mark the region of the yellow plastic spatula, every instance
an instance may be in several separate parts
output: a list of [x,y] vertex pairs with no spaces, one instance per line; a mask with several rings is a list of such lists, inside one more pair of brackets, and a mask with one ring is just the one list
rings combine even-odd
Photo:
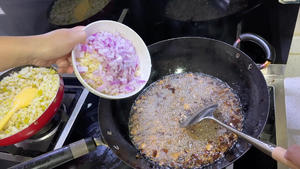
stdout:
[[23,108],[31,104],[32,100],[37,96],[38,90],[35,88],[29,87],[25,87],[27,88],[22,89],[20,93],[19,93],[15,96],[12,108],[0,121],[0,130],[2,130],[2,129],[6,124],[15,112],[22,108]]

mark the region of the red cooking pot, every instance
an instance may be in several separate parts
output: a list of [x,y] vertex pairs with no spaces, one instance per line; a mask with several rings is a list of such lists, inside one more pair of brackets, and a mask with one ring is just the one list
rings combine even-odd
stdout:
[[[2,139],[0,139],[0,146],[5,146],[17,143],[22,141],[32,136],[36,133],[49,122],[57,111],[60,106],[63,97],[64,91],[64,84],[61,76],[59,82],[59,87],[56,95],[52,102],[41,116],[26,128],[12,135]],[[20,71],[23,68],[27,66],[20,66],[22,67],[17,67],[10,70],[0,75],[0,81],[5,77],[10,75],[12,73]],[[32,66],[35,67],[37,66]]]

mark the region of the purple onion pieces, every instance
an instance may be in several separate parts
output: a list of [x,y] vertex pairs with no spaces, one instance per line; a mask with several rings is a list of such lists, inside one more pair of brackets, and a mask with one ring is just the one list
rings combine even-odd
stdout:
[[[80,60],[83,57],[92,57],[97,59],[99,65],[97,70],[93,70],[93,75],[101,79],[102,83],[101,85],[96,87],[96,90],[112,95],[123,94],[131,92],[147,81],[141,80],[139,76],[137,76],[137,72],[139,68],[139,61],[134,47],[130,41],[124,38],[118,34],[113,34],[109,32],[99,32],[93,34],[87,38],[86,43],[82,44],[80,49],[81,53],[88,53],[88,55],[81,55],[76,57]],[[88,71],[87,68],[82,66],[79,63],[77,66],[80,73],[84,73]]]

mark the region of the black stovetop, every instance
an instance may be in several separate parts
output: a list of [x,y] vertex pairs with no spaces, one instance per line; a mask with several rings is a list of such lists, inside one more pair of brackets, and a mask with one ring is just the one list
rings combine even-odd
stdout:
[[[64,144],[68,144],[83,138],[94,136],[98,136],[102,134],[101,133],[98,122],[98,97],[92,94],[89,94],[83,106],[83,111],[81,111],[71,132],[69,137]],[[91,168],[96,169],[132,169],[122,162],[113,152],[111,149],[104,146],[98,146],[96,150],[84,156],[69,162],[57,168],[60,169],[74,169],[72,168],[81,169]],[[260,151],[253,146],[249,151],[233,164],[234,169],[245,169],[249,168],[264,169],[268,168],[271,169],[276,169],[277,165],[276,161],[271,158]],[[263,132],[260,138],[261,140],[275,144],[276,143],[275,128],[274,96],[273,87],[268,87],[270,95],[270,110],[268,120],[265,127]]]
[[[77,118],[76,122],[68,138],[64,144],[68,144],[86,137],[99,137],[101,134],[98,121],[98,104],[99,98],[96,96],[90,93],[87,97],[82,110]],[[60,169],[72,169],[70,168],[83,169],[89,168],[98,169],[131,169],[127,165],[122,162],[113,152],[109,147],[103,146],[98,146],[96,150],[84,156],[67,163],[57,168]]]

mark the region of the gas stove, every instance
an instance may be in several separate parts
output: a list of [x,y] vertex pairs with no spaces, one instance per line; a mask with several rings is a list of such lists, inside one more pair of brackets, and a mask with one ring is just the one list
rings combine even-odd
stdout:
[[[101,135],[97,117],[98,113],[98,97],[88,92],[79,82],[74,75],[64,75],[63,78],[65,85],[65,92],[61,107],[51,122],[35,135],[29,139],[11,146],[0,147],[0,163],[2,164],[0,168],[6,168],[13,165],[44,153],[61,147],[83,138],[90,137],[96,137]],[[275,117],[279,116],[279,113],[274,110],[281,109],[275,105],[280,105],[284,102],[279,95],[282,90],[280,84],[280,65],[272,65],[266,70],[263,71],[268,84],[268,89],[270,96],[270,110],[268,120],[264,130],[260,138],[261,140],[275,144],[284,145],[285,143],[281,133],[283,124],[281,126],[275,125]],[[103,146],[99,146],[96,151],[90,153],[84,156],[69,162],[57,168],[61,169],[82,168],[117,169],[132,169],[124,163],[107,147]],[[262,168],[268,167],[273,169],[277,168],[277,163],[272,159],[255,148],[253,147],[230,167],[235,169],[251,167]],[[286,118],[281,114],[279,119]]]
[[[120,160],[113,152],[109,147],[103,146],[99,146],[96,151],[67,163],[57,168],[60,169],[70,169],[75,168],[82,169],[86,168],[109,169],[132,169]],[[275,126],[275,115],[279,116],[277,111],[278,107],[274,105],[284,102],[284,99],[278,99],[281,95],[274,95],[280,90],[282,90],[278,83],[274,84],[274,80],[278,80],[279,76],[275,76],[269,71],[279,66],[275,65],[271,65],[264,73],[268,83],[268,89],[270,100],[270,110],[268,119],[265,127],[263,132],[260,137],[260,139],[266,142],[276,144],[282,145],[287,143],[280,143],[285,138],[278,136],[277,138],[277,134],[283,134],[278,131],[276,127],[282,128],[284,126]],[[101,133],[99,126],[97,117],[98,113],[98,108],[95,104],[90,102],[98,100],[97,96],[89,94],[86,105],[90,105],[88,110],[78,116],[78,123],[73,126],[77,131],[70,133],[69,139],[65,141],[67,145],[82,138],[91,137],[98,137]],[[249,151],[232,165],[225,169],[235,169],[254,168],[263,169],[267,168],[274,169],[281,168],[277,166],[277,162],[254,147],[252,147]],[[280,118],[286,118],[281,115]],[[278,100],[274,101],[276,97]]]
[[[269,116],[265,126],[264,130],[259,139],[269,143],[277,144],[282,146],[286,145],[286,137],[284,133],[283,134],[285,124],[283,123],[275,125],[275,121],[278,121],[280,119],[285,119],[284,113],[279,113],[277,110],[285,112],[280,106],[280,105],[284,104],[284,94],[282,89],[283,80],[282,76],[284,65],[270,65],[270,67],[262,71],[265,77],[268,85],[268,89],[270,100],[270,107]],[[104,146],[99,146],[97,150],[87,155],[67,163],[57,168],[66,169],[77,168],[81,169],[86,168],[111,169],[132,169],[125,164],[108,148]],[[102,135],[98,124],[97,115],[97,111],[98,107],[94,105],[95,103],[89,103],[92,101],[98,101],[97,97],[93,95],[89,95],[87,100],[89,100],[87,104],[93,105],[95,106],[90,106],[90,109],[86,112],[80,115],[78,120],[80,123],[75,124],[74,128],[83,128],[84,130],[71,133],[69,139],[65,142],[68,144],[78,140],[85,137],[97,136]],[[227,169],[255,168],[262,169],[268,168],[272,169],[281,168],[285,168],[270,157],[266,155],[254,147],[252,147],[249,151],[232,165],[226,168]]]

